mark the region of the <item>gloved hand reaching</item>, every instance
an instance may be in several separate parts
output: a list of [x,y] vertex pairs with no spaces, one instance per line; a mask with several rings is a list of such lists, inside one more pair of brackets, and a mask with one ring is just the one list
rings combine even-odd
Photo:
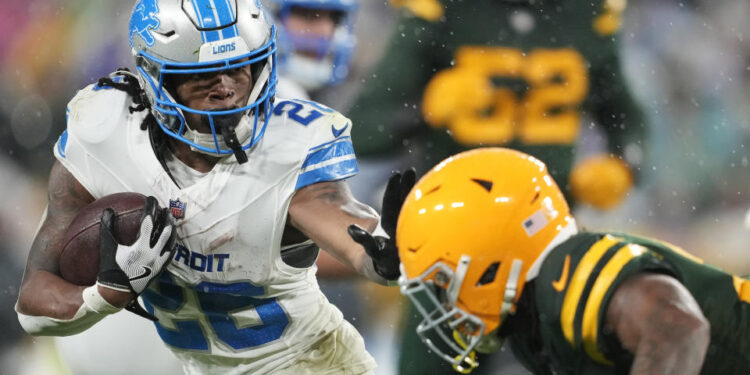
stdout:
[[395,240],[397,222],[401,207],[416,181],[416,174],[414,168],[409,168],[403,174],[396,172],[390,177],[383,198],[380,226],[384,232],[381,236],[377,231],[370,233],[357,225],[349,225],[348,232],[352,239],[362,245],[367,253],[372,259],[375,271],[386,280],[395,280],[400,276],[399,265],[399,258]]

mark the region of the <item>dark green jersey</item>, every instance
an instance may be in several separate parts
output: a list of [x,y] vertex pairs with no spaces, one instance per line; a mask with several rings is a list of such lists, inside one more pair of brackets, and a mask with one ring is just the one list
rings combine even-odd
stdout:
[[617,233],[581,233],[554,248],[542,264],[538,276],[533,282],[526,308],[533,312],[533,330],[513,332],[509,338],[515,354],[529,369],[542,374],[608,374],[627,373],[633,358],[629,352],[622,348],[614,335],[603,330],[606,307],[615,289],[628,277],[640,272],[658,272],[672,275],[689,290],[710,322],[711,332],[711,343],[706,356],[702,374],[747,374],[750,370],[750,281],[734,276],[714,267],[705,264],[699,259],[672,245],[654,240]]
[[414,16],[401,19],[375,72],[363,85],[363,92],[348,115],[357,125],[352,138],[359,156],[380,155],[408,149],[423,157],[421,169],[427,169],[446,157],[470,148],[495,145],[513,147],[536,156],[546,163],[552,175],[564,189],[573,159],[573,150],[581,129],[592,121],[604,126],[614,153],[621,154],[625,145],[638,143],[644,132],[641,114],[625,87],[617,54],[617,30],[622,10],[613,5],[625,2],[598,0],[537,0],[533,6],[524,1],[474,0],[469,1],[393,0],[394,3],[415,3],[414,7],[431,5],[443,15],[437,20],[430,21]]

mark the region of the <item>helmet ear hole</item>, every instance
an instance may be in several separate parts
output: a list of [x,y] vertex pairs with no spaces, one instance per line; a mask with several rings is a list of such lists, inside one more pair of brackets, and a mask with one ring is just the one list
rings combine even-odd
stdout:
[[436,192],[442,187],[442,185],[438,185],[428,191],[424,193],[425,196]]
[[476,286],[480,286],[492,283],[495,280],[497,272],[499,268],[500,262],[495,262],[490,264],[480,278],[476,285]]
[[532,199],[530,203],[532,206],[535,203],[540,196],[540,192],[537,191],[533,198]]
[[168,38],[176,34],[176,31],[174,30],[170,30],[165,32],[161,32],[156,30],[154,32],[163,36],[167,38]]
[[491,192],[493,186],[493,182],[491,181],[481,179],[473,178],[470,180],[478,184],[488,192],[488,193]]

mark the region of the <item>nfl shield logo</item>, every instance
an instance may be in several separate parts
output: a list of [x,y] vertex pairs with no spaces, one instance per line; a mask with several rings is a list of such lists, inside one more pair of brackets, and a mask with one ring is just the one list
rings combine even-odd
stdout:
[[170,210],[172,214],[175,219],[182,219],[184,216],[185,212],[186,202],[181,202],[178,197],[176,200],[174,200],[170,199],[169,204]]

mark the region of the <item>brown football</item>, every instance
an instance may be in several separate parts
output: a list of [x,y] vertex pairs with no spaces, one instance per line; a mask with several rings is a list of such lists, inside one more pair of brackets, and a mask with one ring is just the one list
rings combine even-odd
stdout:
[[99,231],[102,211],[106,208],[112,208],[115,212],[116,216],[114,224],[115,230],[115,237],[119,243],[127,245],[133,244],[137,238],[146,197],[137,193],[117,193],[100,198],[86,206],[74,219],[67,229],[59,261],[60,273],[62,277],[69,282],[79,285],[92,285],[96,282],[99,266]]

